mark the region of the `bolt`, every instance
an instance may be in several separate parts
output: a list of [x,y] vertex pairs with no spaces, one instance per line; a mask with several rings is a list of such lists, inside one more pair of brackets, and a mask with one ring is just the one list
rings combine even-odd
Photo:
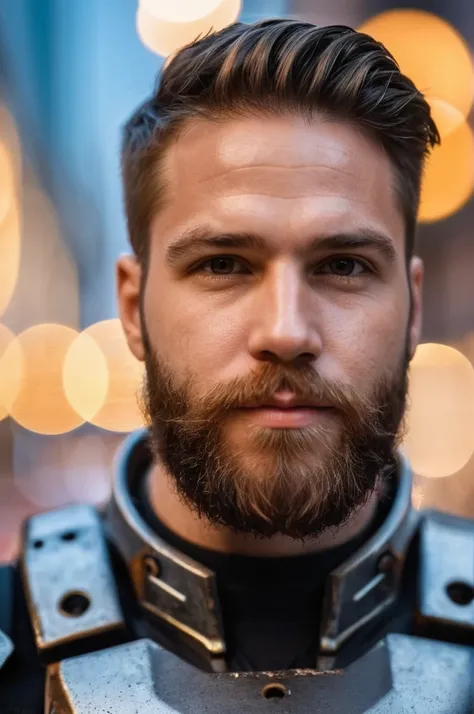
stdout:
[[395,563],[395,559],[392,553],[388,552],[382,555],[379,559],[377,563],[377,571],[380,573],[384,573],[388,574],[393,570]]
[[151,555],[144,556],[144,563],[145,569],[147,573],[154,577],[158,577],[160,572],[160,566],[157,560]]

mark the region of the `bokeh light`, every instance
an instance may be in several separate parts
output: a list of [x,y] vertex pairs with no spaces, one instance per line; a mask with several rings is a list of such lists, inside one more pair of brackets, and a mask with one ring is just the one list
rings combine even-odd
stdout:
[[90,335],[87,330],[78,335],[71,345],[66,355],[63,370],[63,381],[65,393],[71,405],[85,421],[91,421],[104,404],[106,399],[109,387],[109,373],[107,361],[104,354],[94,338]]
[[21,155],[20,142],[15,123],[11,115],[4,106],[0,104],[0,316],[4,314],[9,304],[17,282],[20,262],[21,234],[21,208],[19,202],[19,191],[21,168]]
[[454,348],[440,344],[426,343],[418,347],[410,369],[410,390],[409,407],[407,413],[407,434],[405,446],[414,471],[421,476],[432,477],[445,477],[457,472],[468,462],[474,452],[474,370],[468,359]]
[[[111,431],[128,432],[143,426],[143,418],[139,409],[137,396],[143,381],[144,367],[130,352],[119,319],[111,319],[91,325],[71,345],[65,360],[64,382],[71,405],[94,425]],[[81,385],[83,389],[91,389],[90,397],[80,395]],[[97,372],[95,376],[85,374],[88,370]],[[73,379],[78,379],[78,385],[72,386]]]
[[62,375],[64,361],[69,348],[77,335],[76,331],[66,326],[55,324],[40,324],[26,330],[8,345],[1,360],[1,366],[5,380],[17,381],[20,373],[20,388],[5,388],[4,405],[15,421],[25,428],[40,434],[50,435],[64,433],[76,428],[84,421],[71,406],[64,392]]
[[468,201],[472,194],[474,183],[474,140],[472,131],[467,123],[463,122],[456,130],[443,139],[442,144],[434,148],[428,159],[422,184],[421,197],[419,212],[419,220],[423,222],[437,221],[450,215],[458,210]]
[[172,22],[192,22],[202,17],[209,16],[222,2],[222,0],[173,0],[173,3],[168,0],[139,0],[139,4],[142,9],[157,19]]
[[[21,164],[22,160],[20,139],[15,121],[13,117],[5,105],[0,104],[0,142],[6,150],[8,155],[8,165],[6,166],[7,174],[2,174],[0,180],[3,185],[3,176],[6,176],[13,181],[13,187],[15,193],[21,182]],[[4,200],[3,195],[0,201]]]
[[8,308],[18,280],[20,266],[21,244],[21,216],[16,197],[13,197],[12,201],[6,214],[0,222],[0,316],[2,316]]
[[[241,7],[241,0],[222,0],[218,3],[214,3],[207,0],[201,7],[199,3],[188,3],[188,12],[178,13],[171,9],[172,2],[167,12],[160,10],[161,3],[154,3],[153,13],[149,11],[150,2],[140,2],[137,13],[137,32],[144,45],[153,52],[163,56],[167,56],[199,37],[205,35],[211,31],[215,32],[234,22],[238,17]],[[183,7],[185,3],[181,0]],[[166,19],[170,17],[174,19]]]
[[[0,421],[8,416],[9,412],[6,405],[9,404],[15,399],[20,387],[21,381],[21,373],[20,350],[18,345],[16,345],[16,364],[13,365],[13,373],[11,368],[7,369],[7,365],[4,356],[9,346],[14,342],[15,338],[14,334],[4,325],[0,323]],[[11,355],[8,359],[11,361]]]
[[2,139],[0,133],[0,224],[2,223],[12,204],[16,195],[16,190],[13,160],[9,148]]
[[383,43],[396,59],[402,72],[412,79],[417,88],[429,98],[441,100],[458,109],[465,118],[468,114],[473,100],[474,87],[473,78],[473,65],[469,48],[460,34],[446,21],[432,13],[413,9],[393,9],[374,16],[358,28]]
[[69,326],[75,329],[79,328],[79,286],[77,266],[65,243],[56,211],[50,199],[45,192],[35,184],[34,179],[28,178],[23,187],[22,197],[21,246],[19,269],[17,285],[3,322],[15,325],[15,330],[18,334],[36,324],[53,323]]
[[428,98],[430,105],[432,118],[435,122],[440,135],[442,137],[442,141],[465,122],[465,118],[460,110],[444,101],[436,98]]

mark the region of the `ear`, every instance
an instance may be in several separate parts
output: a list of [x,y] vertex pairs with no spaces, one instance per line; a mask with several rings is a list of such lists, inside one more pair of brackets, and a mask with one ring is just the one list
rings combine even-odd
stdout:
[[423,284],[424,268],[422,260],[418,257],[413,257],[410,262],[409,271],[409,282],[411,293],[412,306],[411,315],[411,321],[409,327],[409,338],[410,360],[414,356],[416,349],[421,337],[423,311],[422,306]]
[[142,270],[135,256],[131,255],[121,255],[118,260],[116,266],[117,291],[118,297],[119,315],[129,347],[134,356],[140,361],[144,361],[145,355],[141,326],[140,313],[140,294]]

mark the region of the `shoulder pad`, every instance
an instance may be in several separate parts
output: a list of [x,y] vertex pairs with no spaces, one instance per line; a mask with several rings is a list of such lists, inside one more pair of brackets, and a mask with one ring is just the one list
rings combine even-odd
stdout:
[[113,636],[123,632],[125,626],[100,516],[94,507],[84,505],[76,505],[36,515],[27,520],[24,527],[21,549],[20,565],[38,653],[46,661],[59,660],[62,655],[80,653],[92,645],[96,648],[121,641]]
[[421,633],[433,637],[461,642],[472,641],[474,629],[474,523],[470,520],[434,511],[424,512],[420,532],[420,561],[419,598],[417,616],[417,623]]

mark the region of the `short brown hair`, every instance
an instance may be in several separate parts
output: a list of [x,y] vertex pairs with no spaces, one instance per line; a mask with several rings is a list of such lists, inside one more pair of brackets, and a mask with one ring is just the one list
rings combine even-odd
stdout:
[[251,24],[236,23],[215,34],[211,34],[181,49],[163,70],[153,94],[130,118],[124,129],[122,152],[122,166],[126,212],[131,245],[140,260],[147,263],[150,220],[159,208],[164,192],[164,182],[160,173],[161,159],[167,147],[187,120],[199,116],[214,120],[253,113],[274,114],[296,112],[310,118],[316,114],[324,114],[348,121],[365,130],[384,147],[395,169],[397,193],[406,223],[406,259],[413,253],[424,159],[431,148],[441,141],[428,104],[411,80],[402,74],[395,60],[385,47],[369,36],[344,26],[319,27],[308,23],[284,19],[274,19]]

